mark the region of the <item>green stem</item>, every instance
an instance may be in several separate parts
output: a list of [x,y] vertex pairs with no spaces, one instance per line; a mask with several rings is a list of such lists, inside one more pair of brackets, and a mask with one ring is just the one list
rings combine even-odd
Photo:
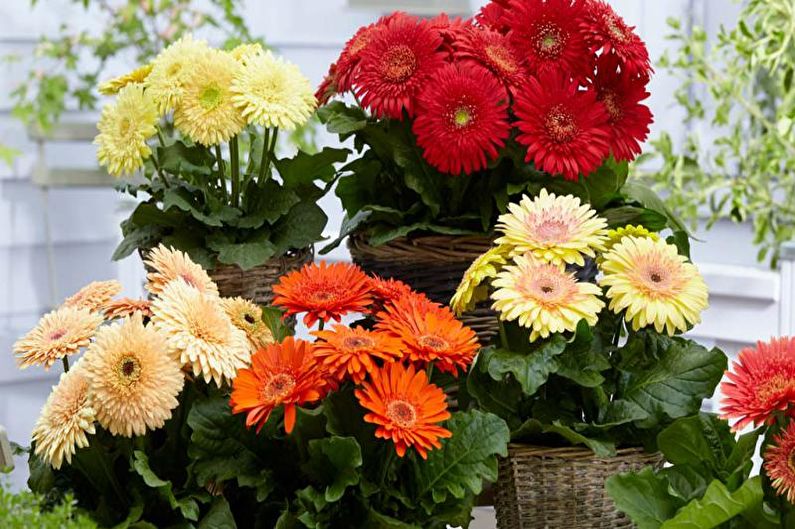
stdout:
[[258,183],[262,183],[264,178],[267,157],[268,155],[270,140],[270,129],[266,127],[264,132],[262,148],[260,164],[258,178]]
[[218,167],[218,176],[223,196],[228,198],[226,183],[225,170],[223,158],[222,158],[220,145],[215,145],[215,154],[216,160]]
[[232,204],[234,207],[238,207],[240,203],[240,193],[241,195],[240,183],[239,152],[238,137],[236,136],[231,139],[229,144],[230,148],[231,170],[232,200]]
[[318,322],[318,330],[321,331],[323,330],[325,325],[325,321],[321,319],[319,319]]
[[499,331],[500,341],[503,349],[507,349],[509,348],[506,330],[505,328],[504,321],[500,319],[499,322]]
[[157,130],[157,135],[160,143],[162,147],[166,147],[166,145],[165,140],[163,136],[162,131],[158,125]]
[[270,167],[272,162],[273,162],[277,140],[278,134],[278,128],[274,128],[272,136],[271,136],[267,159],[265,163],[265,168],[264,175],[266,179],[270,177]]
[[68,372],[69,372],[70,367],[68,358],[65,356],[63,357],[62,358],[63,368],[65,373]]
[[396,457],[396,453],[394,447],[390,444],[386,445],[387,453],[387,459],[383,466],[380,482],[382,487],[384,486],[388,473],[392,466],[394,462]]

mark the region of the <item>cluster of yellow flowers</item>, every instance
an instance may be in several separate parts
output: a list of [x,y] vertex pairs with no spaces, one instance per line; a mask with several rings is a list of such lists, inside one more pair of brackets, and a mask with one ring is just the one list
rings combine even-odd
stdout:
[[104,107],[98,126],[99,134],[96,139],[99,161],[113,176],[136,172],[152,153],[148,141],[157,134],[161,119],[172,119],[177,132],[195,142],[207,146],[217,145],[228,141],[249,126],[276,127],[291,130],[305,123],[314,111],[316,103],[311,84],[295,65],[275,56],[257,44],[243,44],[228,52],[212,48],[204,41],[185,36],[161,52],[151,63],[101,85],[100,92],[107,95],[117,94],[116,101]]
[[147,286],[151,299],[139,300],[124,298],[116,299],[123,286],[114,280],[91,283],[69,298],[58,308],[42,317],[37,326],[15,344],[14,349],[21,367],[40,365],[48,368],[58,361],[84,351],[82,357],[65,372],[47,400],[33,431],[35,453],[56,468],[70,461],[77,448],[87,446],[97,423],[114,435],[132,437],[163,426],[178,405],[178,398],[187,377],[200,377],[219,386],[230,383],[238,369],[249,366],[252,353],[273,341],[271,331],[262,319],[262,309],[242,298],[222,298],[208,274],[183,253],[161,245],[150,252],[146,263],[150,269]]
[[[466,272],[451,302],[454,311],[460,314],[490,297],[502,320],[515,321],[530,330],[530,341],[567,331],[574,331],[581,319],[594,326],[607,301],[609,310],[622,315],[635,331],[648,326],[671,335],[699,322],[701,313],[708,305],[707,287],[697,268],[673,246],[642,226],[629,226],[609,231],[607,221],[574,196],[556,196],[543,189],[535,199],[524,196],[519,204],[509,204],[509,212],[500,216],[497,228],[502,234],[495,242],[495,246],[477,259]],[[586,265],[586,257],[595,260],[599,267],[595,282],[579,280],[570,267]]]

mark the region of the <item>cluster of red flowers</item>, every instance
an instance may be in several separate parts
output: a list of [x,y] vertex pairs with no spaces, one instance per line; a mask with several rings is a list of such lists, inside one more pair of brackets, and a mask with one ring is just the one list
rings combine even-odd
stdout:
[[640,152],[640,143],[646,139],[653,114],[640,102],[648,97],[646,89],[651,71],[646,45],[604,0],[492,0],[472,20],[450,19],[444,14],[428,21],[397,12],[359,30],[348,43],[318,90],[317,97],[322,104],[335,94],[350,92],[376,117],[412,121],[412,128],[428,162],[441,171],[455,175],[482,170],[496,159],[515,128],[515,140],[527,148],[526,161],[551,174],[575,180],[594,171],[610,154],[618,160],[633,160]]
[[[342,263],[330,264],[322,263],[308,265],[283,277],[275,288],[274,305],[284,308],[287,315],[303,314],[305,323],[312,328],[318,322],[318,329],[311,333],[318,339],[310,342],[290,337],[255,353],[250,368],[240,370],[233,384],[231,403],[234,413],[247,413],[247,426],[263,427],[276,407],[283,406],[285,431],[292,432],[296,418],[296,406],[319,401],[345,384],[356,385],[355,396],[366,411],[365,420],[376,425],[376,437],[393,440],[398,455],[403,456],[411,446],[425,459],[429,450],[440,447],[439,439],[451,436],[450,432],[438,424],[450,417],[443,390],[430,382],[425,369],[429,367],[457,376],[460,370],[466,372],[478,349],[476,333],[456,319],[449,309],[431,301],[402,282],[369,277],[356,266]],[[365,316],[365,326],[347,326],[338,323],[327,329],[324,325],[332,320],[340,323],[342,317],[351,313]]]

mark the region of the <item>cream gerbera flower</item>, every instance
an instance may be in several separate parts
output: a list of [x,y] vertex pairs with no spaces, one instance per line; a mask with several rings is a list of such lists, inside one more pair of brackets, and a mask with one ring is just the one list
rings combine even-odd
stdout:
[[104,309],[105,305],[121,292],[123,286],[116,280],[109,280],[105,281],[98,281],[92,282],[82,288],[76,293],[65,300],[62,306],[82,308],[92,311],[97,311]]
[[129,84],[144,83],[152,70],[152,63],[140,67],[126,74],[102,83],[99,87],[99,92],[104,95],[115,95],[123,88]]
[[306,123],[316,106],[316,101],[311,83],[301,72],[297,66],[273,55],[270,51],[249,56],[244,66],[238,70],[231,87],[234,103],[240,110],[248,123],[291,130]]
[[186,76],[181,100],[174,113],[174,123],[178,129],[198,143],[209,146],[226,142],[241,131],[245,125],[245,120],[233,101],[233,94],[229,88],[241,66],[229,53],[211,49],[197,57]]
[[599,287],[591,283],[577,281],[574,274],[566,272],[562,266],[536,260],[528,256],[517,256],[514,260],[516,264],[506,266],[492,283],[496,289],[491,296],[494,301],[493,308],[499,312],[502,320],[517,320],[521,326],[531,329],[530,341],[547,337],[551,334],[575,330],[579,321],[584,319],[589,325],[596,325],[598,316],[605,304],[599,297],[602,293]]
[[33,365],[42,365],[47,369],[58,360],[64,357],[76,354],[80,349],[89,345],[98,328],[103,322],[102,316],[89,310],[73,307],[62,307],[43,316],[36,327],[14,344],[14,351],[17,356],[20,367],[24,369]]
[[664,241],[649,238],[625,237],[621,242],[615,245],[611,251],[605,254],[601,269],[604,274],[599,284],[608,287],[606,294],[610,301],[609,308],[618,314],[625,310],[625,320],[631,323],[634,330],[651,325],[659,332],[665,331],[672,336],[677,330],[686,331],[689,325],[700,323],[700,314],[708,305],[707,287],[697,268],[683,256],[679,255],[676,246],[668,244]]
[[[607,235],[607,239],[604,245],[604,253],[609,252],[612,248],[626,237],[631,237],[648,238],[656,241],[660,238],[658,234],[649,230],[641,225],[634,226],[630,224],[623,227],[608,230]],[[604,259],[600,255],[597,259],[600,264]]]
[[493,247],[475,259],[466,271],[450,303],[452,309],[459,317],[462,313],[474,308],[477,303],[488,298],[488,286],[480,284],[487,278],[494,278],[506,263],[507,259],[513,248],[506,245],[499,245]]
[[601,250],[606,237],[607,222],[596,215],[596,211],[586,204],[581,204],[580,199],[570,195],[557,196],[542,189],[538,197],[531,200],[526,194],[518,204],[512,203],[508,205],[509,213],[499,216],[497,229],[505,235],[495,240],[499,244],[506,244],[514,246],[517,253],[522,254],[530,252],[538,259],[556,264],[584,264],[584,256],[595,257],[595,250]]
[[81,366],[83,362],[77,362],[70,371],[62,374],[59,381],[48,398],[34,427],[32,437],[35,447],[34,453],[57,470],[61,467],[64,460],[69,464],[76,450],[89,445],[88,435],[94,434],[96,414],[90,398],[90,385]]
[[144,264],[154,271],[147,274],[148,281],[146,287],[149,292],[155,296],[159,295],[169,283],[175,280],[181,280],[207,294],[217,296],[218,292],[217,286],[203,268],[191,260],[186,253],[161,244],[147,254]]
[[181,100],[186,78],[188,74],[197,62],[198,58],[210,49],[204,40],[194,40],[191,35],[186,35],[163,50],[152,62],[152,69],[146,80],[147,91],[152,97],[156,103],[160,113],[164,114],[175,109]]
[[180,360],[181,364],[190,366],[194,375],[203,377],[206,382],[212,380],[220,387],[225,380],[230,381],[235,378],[238,370],[248,366],[250,362],[250,351],[246,333],[235,327],[227,314],[223,310],[217,297],[209,296],[183,282],[172,282],[165,289],[152,303],[152,325],[167,338],[169,348]]
[[102,328],[97,334],[95,342],[88,348],[82,360],[84,370],[91,386],[93,401],[99,423],[113,434],[129,437],[145,434],[147,430],[160,428],[172,415],[172,410],[178,406],[177,398],[184,384],[184,377],[180,365],[172,356],[163,353],[168,350],[165,338],[150,326],[144,326],[141,314],[137,313],[119,323]]
[[140,313],[145,318],[151,318],[151,301],[143,299],[132,299],[127,297],[108,302],[103,308],[103,313],[108,320],[119,319],[131,316],[136,313]]
[[262,309],[252,302],[241,297],[233,298],[221,298],[222,307],[230,318],[233,325],[246,333],[251,349],[252,353],[275,341],[270,329],[262,318]]
[[93,142],[97,145],[97,157],[100,164],[106,167],[110,174],[116,176],[133,173],[140,169],[152,152],[146,141],[156,134],[156,125],[159,118],[155,104],[147,92],[138,84],[131,84],[121,89],[115,102],[104,106],[98,125],[99,133]]
[[229,54],[238,61],[244,64],[251,58],[264,52],[264,50],[261,44],[256,42],[254,43],[247,43],[241,44],[229,51]]

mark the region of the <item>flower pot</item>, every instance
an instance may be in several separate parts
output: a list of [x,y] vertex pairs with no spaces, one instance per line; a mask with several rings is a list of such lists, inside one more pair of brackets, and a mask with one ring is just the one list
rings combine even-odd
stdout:
[[627,529],[635,527],[625,515],[619,512],[605,490],[605,480],[612,475],[651,466],[661,468],[664,461],[661,453],[648,453],[639,448],[620,449],[615,457],[607,458],[598,457],[590,450],[578,447],[554,448],[515,444],[509,446],[509,456],[500,461],[495,503],[498,529],[552,529],[563,528],[578,529]]
[[[485,236],[461,236],[435,235],[402,237],[378,246],[369,245],[360,235],[353,234],[348,241],[348,247],[354,262],[368,273],[405,282],[416,290],[424,293],[434,301],[448,305],[463,275],[474,259],[489,249],[493,240]],[[490,309],[489,301],[481,304],[474,310],[463,315],[460,320],[476,332],[481,343],[486,346],[498,333],[498,319],[496,313]]]

